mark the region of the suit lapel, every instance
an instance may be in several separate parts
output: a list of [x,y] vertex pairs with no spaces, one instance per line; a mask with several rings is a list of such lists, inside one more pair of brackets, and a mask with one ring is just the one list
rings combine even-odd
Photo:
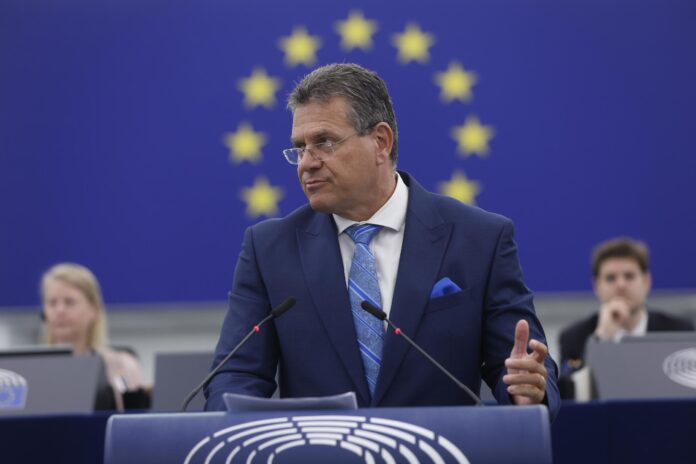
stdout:
[[[419,322],[428,303],[433,284],[436,280],[447,246],[452,227],[450,223],[445,223],[439,215],[428,203],[427,192],[414,181],[402,173],[402,177],[410,185],[408,210],[396,284],[389,318],[410,337],[415,338]],[[400,337],[388,329],[385,341],[382,363],[374,397],[372,401],[373,406],[377,406],[393,382],[394,377],[410,346]]]
[[317,313],[337,353],[354,384],[356,393],[362,399],[361,404],[369,404],[369,394],[362,363],[357,345],[356,337],[344,275],[341,255],[338,244],[336,227],[330,214],[315,214],[313,221],[306,230],[297,229],[297,237],[304,274]]

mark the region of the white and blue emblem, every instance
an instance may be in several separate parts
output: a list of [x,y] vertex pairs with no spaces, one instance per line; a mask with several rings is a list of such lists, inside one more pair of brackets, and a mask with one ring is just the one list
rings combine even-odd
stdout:
[[273,464],[300,462],[317,462],[310,449],[329,447],[342,452],[335,456],[334,462],[350,462],[372,464],[382,463],[391,464],[406,462],[412,464],[423,462],[469,464],[468,460],[460,449],[445,437],[425,428],[406,422],[375,417],[339,415],[319,415],[276,418],[243,423],[217,431],[200,440],[189,452],[183,464],[206,463],[226,463],[239,462]]
[[666,376],[676,383],[687,387],[696,389],[696,348],[690,348],[671,353],[663,362],[663,370]]
[[12,371],[0,369],[0,409],[22,409],[25,407],[27,395],[28,387],[26,379],[20,375]]

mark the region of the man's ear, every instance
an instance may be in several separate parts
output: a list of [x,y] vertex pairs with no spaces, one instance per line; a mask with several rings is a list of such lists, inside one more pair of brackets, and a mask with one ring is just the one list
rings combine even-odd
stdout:
[[380,122],[373,128],[372,133],[373,140],[375,141],[378,164],[381,164],[390,161],[390,155],[394,140],[394,135],[390,126],[384,122]]

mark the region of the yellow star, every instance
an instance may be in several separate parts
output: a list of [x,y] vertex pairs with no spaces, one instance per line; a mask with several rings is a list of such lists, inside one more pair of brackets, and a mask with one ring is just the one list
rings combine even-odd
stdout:
[[447,195],[464,203],[474,205],[476,196],[481,190],[480,183],[476,181],[468,180],[466,176],[463,172],[457,171],[453,173],[451,180],[439,183],[439,190],[443,195]]
[[254,163],[260,161],[262,155],[261,148],[266,142],[266,135],[260,132],[255,132],[250,124],[246,123],[240,123],[236,132],[229,132],[224,134],[224,144],[230,149],[229,159],[237,165],[243,161],[249,161]]
[[454,127],[452,131],[452,136],[458,143],[458,152],[466,157],[472,154],[476,154],[484,158],[488,153],[490,140],[495,134],[494,129],[490,126],[481,125],[477,117],[469,116],[463,125]]
[[398,48],[398,60],[404,63],[411,61],[417,61],[421,63],[427,62],[429,58],[429,48],[434,43],[435,39],[433,35],[425,32],[421,31],[419,26],[411,23],[407,25],[405,31],[400,34],[394,34],[392,41],[394,45]]
[[447,71],[436,73],[435,81],[441,88],[441,98],[447,103],[456,99],[465,102],[469,101],[472,97],[471,89],[477,81],[477,74],[464,70],[460,63],[455,61],[450,63]]
[[349,51],[355,48],[359,48],[366,51],[370,49],[372,45],[372,35],[377,31],[377,25],[376,21],[365,19],[362,12],[358,11],[351,11],[346,21],[337,21],[335,25],[335,29],[341,37],[341,47],[345,50]]
[[268,76],[263,68],[255,68],[250,77],[239,80],[238,87],[244,94],[245,97],[244,102],[247,107],[253,108],[261,105],[270,108],[276,103],[275,92],[279,89],[281,81],[279,79]]
[[308,35],[306,28],[302,26],[294,27],[292,34],[288,37],[284,37],[280,39],[280,47],[285,53],[285,63],[290,66],[295,66],[302,63],[306,66],[312,66],[316,61],[316,53],[321,45],[321,39],[317,36],[312,36]]
[[255,218],[262,215],[270,217],[278,214],[279,210],[277,204],[283,198],[283,189],[271,186],[265,177],[261,176],[256,178],[253,186],[248,188],[243,188],[241,194],[241,198],[247,204],[246,213],[248,217]]

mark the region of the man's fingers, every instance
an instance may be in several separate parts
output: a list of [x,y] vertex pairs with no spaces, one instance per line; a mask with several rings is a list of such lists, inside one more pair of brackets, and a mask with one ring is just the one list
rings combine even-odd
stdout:
[[504,361],[508,373],[502,378],[507,387],[507,391],[512,397],[516,404],[537,404],[543,401],[546,390],[548,373],[544,365],[544,360],[548,353],[548,347],[537,340],[529,340],[529,346],[532,350],[532,354],[526,355],[526,347],[529,336],[529,327],[525,321],[521,319],[516,326],[515,339],[515,344],[510,357]]
[[621,322],[625,320],[628,316],[630,311],[630,307],[625,300],[618,298],[610,300],[607,304],[607,309],[611,317],[614,322]]
[[511,385],[513,386],[508,386],[507,390],[510,395],[514,395],[516,404],[520,404],[519,398],[528,398],[532,403],[536,404],[540,403],[544,399],[545,391],[538,388],[538,387],[530,385]]
[[522,358],[526,356],[527,352],[527,347],[529,336],[529,326],[525,320],[521,319],[516,325],[515,330],[515,340],[513,348],[511,352],[511,358]]
[[529,373],[536,373],[544,375],[547,375],[547,371],[544,365],[535,360],[533,356],[523,358],[509,358],[505,361],[505,365],[508,370],[508,373],[512,373],[516,374],[521,373],[518,371],[525,371]]
[[509,386],[518,385],[527,385],[532,386],[541,390],[545,390],[546,382],[546,378],[542,374],[536,373],[526,373],[524,374],[509,374],[504,376],[503,379],[504,383]]
[[533,351],[531,357],[535,360],[541,364],[543,364],[545,359],[548,354],[548,347],[544,344],[536,340],[531,340],[529,345]]

